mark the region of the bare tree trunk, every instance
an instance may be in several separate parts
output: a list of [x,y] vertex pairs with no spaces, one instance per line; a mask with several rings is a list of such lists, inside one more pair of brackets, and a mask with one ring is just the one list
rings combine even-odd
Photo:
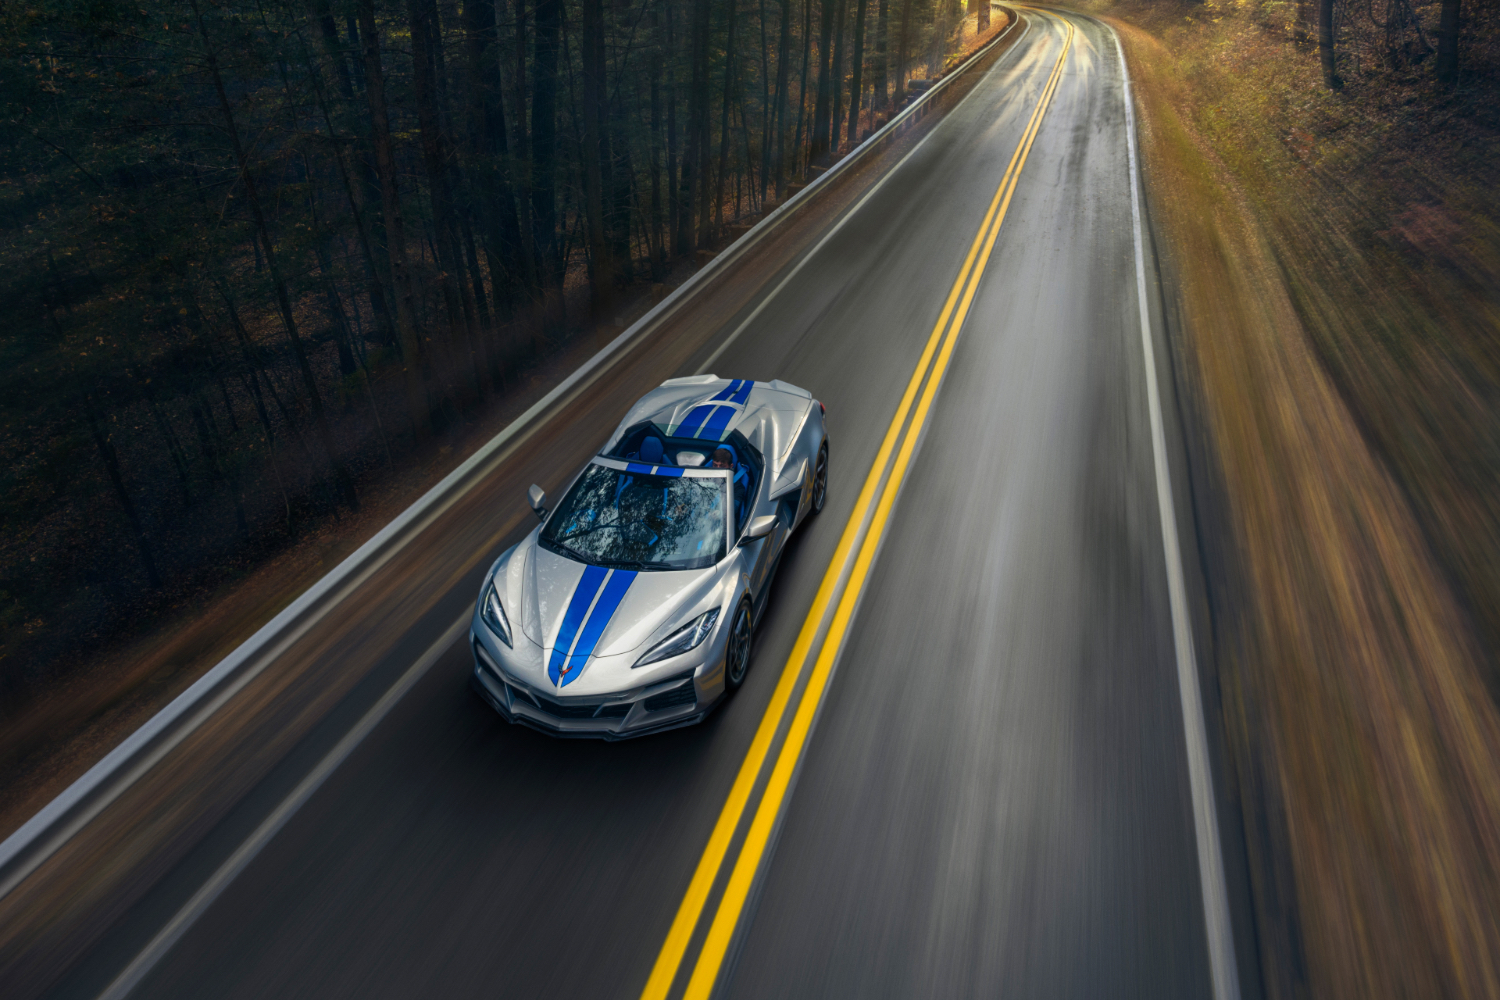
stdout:
[[286,529],[289,535],[294,531],[293,518],[289,500],[276,456],[276,445],[274,428],[265,405],[261,384],[263,374],[257,353],[239,316],[233,301],[222,282],[217,282],[216,287],[224,302],[239,345],[244,363],[242,379],[252,397],[257,415],[261,425],[269,459],[283,503]]
[[522,266],[521,231],[511,176],[511,162],[500,69],[500,54],[495,0],[465,0],[463,8],[469,99],[469,175],[479,191],[479,222],[489,258],[492,290],[497,303],[513,304],[526,290],[527,278]]
[[1334,14],[1334,0],[1318,0],[1318,35],[1320,56],[1325,86],[1332,91],[1342,88],[1342,81],[1337,74],[1335,65],[1334,30],[1333,20]]
[[830,75],[833,30],[836,13],[837,0],[821,0],[818,54],[818,76],[813,128],[809,153],[809,162],[817,165],[825,159],[830,143],[831,80]]
[[[630,144],[625,131],[626,116],[622,85],[617,84],[613,101],[606,100],[604,108],[605,118],[601,149],[601,165],[606,194],[612,191],[612,199],[607,202],[606,231],[611,242],[614,277],[617,287],[629,284],[634,278],[633,256],[630,242],[632,205],[635,176]],[[601,59],[601,87],[608,96],[605,62]]]
[[528,92],[526,66],[527,59],[526,0],[515,0],[514,55],[514,121],[515,178],[518,208],[520,263],[523,287],[532,306],[538,301],[540,283],[540,268],[535,244],[531,186],[532,170],[527,109]]
[[878,12],[876,38],[876,63],[872,103],[872,111],[877,114],[885,109],[889,103],[888,80],[888,14],[889,0],[878,0]]
[[494,324],[479,258],[477,244],[469,217],[465,216],[460,218],[460,235],[464,257],[468,269],[469,285],[472,291],[480,328],[484,331],[485,337],[481,344],[485,343],[494,330]]
[[[185,509],[191,501],[189,474],[185,452],[171,425],[162,412],[151,390],[147,389],[145,401],[172,465],[178,484],[181,504]],[[136,379],[144,384],[148,381],[141,372],[140,367],[132,361],[131,368]]]
[[319,76],[309,62],[309,74],[314,82],[314,89],[329,136],[331,154],[340,177],[355,225],[365,271],[367,290],[380,342],[390,344],[393,332],[386,299],[377,268],[375,253],[366,218],[367,214],[362,192],[351,176],[342,145],[339,141]]
[[688,224],[683,220],[691,213],[684,210],[684,204],[691,204],[684,162],[680,157],[677,116],[678,80],[677,76],[678,56],[676,48],[675,20],[669,0],[663,0],[667,7],[667,49],[669,57],[667,64],[667,163],[668,230],[671,249],[670,256],[680,256],[689,252],[691,240]]
[[776,145],[775,164],[775,177],[776,197],[779,203],[785,201],[786,195],[787,156],[786,141],[786,113],[789,84],[791,17],[791,0],[780,0],[780,26],[778,46],[774,123]]
[[982,34],[989,29],[990,24],[991,10],[990,0],[978,0],[978,14],[976,30],[978,34]]
[[613,311],[614,280],[612,250],[606,229],[601,159],[604,130],[604,25],[603,0],[582,0],[583,134],[581,157],[584,178],[587,240],[591,269],[592,306],[595,317],[608,317]]
[[761,150],[759,172],[758,204],[763,207],[766,199],[772,149],[772,139],[773,107],[770,88],[769,42],[766,27],[766,0],[758,0],[758,12],[761,65],[760,77],[761,85]]
[[[649,168],[650,172],[649,237],[650,273],[653,283],[664,279],[667,256],[662,184],[662,80],[664,72],[664,43],[659,4],[654,2],[652,8],[653,45],[650,60],[650,149]],[[668,183],[670,192],[670,173]]]
[[235,409],[229,396],[223,373],[223,366],[213,344],[215,329],[207,320],[194,294],[189,292],[186,297],[192,312],[191,326],[205,348],[210,360],[210,369],[220,393],[232,434],[238,434],[241,429],[237,419]]
[[1443,85],[1452,86],[1457,82],[1458,72],[1458,55],[1461,20],[1461,0],[1443,0],[1438,31],[1438,46],[1436,66],[1436,76]]
[[893,101],[899,107],[905,99],[906,93],[905,87],[908,67],[909,45],[913,0],[902,0],[897,42],[897,53]]
[[830,153],[836,155],[840,146],[840,135],[843,118],[845,32],[848,0],[838,0],[838,8],[834,33],[834,45],[831,76],[833,104],[830,122]]
[[808,98],[807,87],[810,64],[812,33],[812,0],[803,0],[803,49],[799,79],[799,102],[798,119],[793,146],[793,153],[797,158],[797,168],[795,172],[800,175],[802,170],[803,146],[807,135],[805,129]]
[[153,589],[161,588],[162,583],[146,533],[136,508],[124,484],[117,453],[109,436],[101,430],[101,421],[91,398],[85,395],[85,414],[92,438],[131,531],[149,586]]
[[[124,482],[117,454],[110,434],[100,425],[104,422],[92,396],[79,384],[79,394],[91,437],[105,469],[118,502],[130,528],[148,584],[153,589],[159,589],[162,583],[142,521]],[[59,345],[66,342],[62,325],[55,312],[55,305],[49,293],[44,302],[45,311]]]
[[407,256],[405,230],[396,183],[396,169],[392,147],[378,32],[374,20],[374,0],[358,0],[357,11],[364,56],[367,101],[370,109],[372,143],[375,155],[375,170],[379,181],[396,308],[397,327],[402,353],[404,382],[411,424],[417,439],[424,439],[431,431],[431,409],[427,401],[422,370],[424,359],[418,335]]
[[738,117],[743,153],[743,160],[736,168],[736,219],[745,211],[741,206],[741,182],[743,178],[743,194],[746,205],[750,206],[754,201],[754,190],[756,185],[755,164],[753,159],[748,120],[746,113],[743,91],[738,91],[733,109]]
[[[711,0],[692,0],[693,10],[691,45],[691,79],[689,99],[688,147],[683,166],[683,183],[688,211],[688,227],[697,231],[688,240],[688,251],[695,245],[707,243],[709,218],[706,208],[708,187],[707,178],[710,105],[709,59]],[[691,225],[694,213],[698,218],[698,226]]]
[[735,32],[739,0],[725,0],[728,5],[728,20],[725,53],[725,64],[718,171],[717,169],[715,232],[723,232],[725,212],[725,182],[728,170],[729,150],[732,139],[731,118],[731,109],[734,93],[737,85],[735,39]]
[[343,501],[352,509],[357,509],[358,501],[352,478],[336,452],[320,393],[296,321],[287,284],[280,271],[254,180],[219,70],[216,55],[196,0],[191,2],[200,35],[204,43],[205,59],[214,84],[238,166],[239,178],[245,190],[267,265],[272,277],[284,325],[311,404],[321,443],[331,465]]
[[[347,318],[334,281],[326,246],[320,244],[317,257],[327,299],[336,334],[340,339],[341,369],[346,376],[355,372],[356,356],[349,350],[348,369],[344,371],[344,338],[353,338]],[[393,465],[393,456],[387,439],[378,405],[374,395],[369,371],[361,354],[357,360],[366,392],[367,400],[388,465]],[[317,226],[316,215],[313,226]]]
[[[433,51],[439,41],[436,5],[432,0],[408,0],[408,16],[411,33],[414,90],[423,163],[427,177],[434,232],[433,244],[439,272],[438,283],[449,331],[448,342],[455,353],[471,340],[472,333],[467,322],[458,283],[463,269],[457,239],[457,221],[449,170],[449,143],[441,120],[438,90],[439,77]],[[483,385],[475,384],[475,396],[483,396]]]
[[339,360],[340,375],[348,376],[356,370],[357,366],[352,345],[352,333],[347,322],[344,310],[334,282],[331,251],[329,247],[330,239],[326,234],[322,234],[318,219],[314,214],[312,221],[314,240],[314,257],[317,262],[327,310]]
[[189,392],[189,408],[198,438],[201,452],[209,465],[212,481],[224,483],[235,509],[236,523],[242,541],[248,541],[251,533],[244,506],[239,473],[233,468],[226,469],[220,454],[217,428],[211,425],[208,404],[202,400],[200,393],[195,389]]
[[450,16],[458,22],[458,0],[446,0],[446,8],[440,13],[434,0],[425,0],[428,11],[428,56],[432,61],[432,77],[435,83],[434,102],[437,107],[437,131],[443,153],[444,182],[449,190],[449,221],[447,225],[447,240],[450,265],[443,269],[458,298],[459,314],[458,335],[467,346],[475,393],[484,395],[483,367],[480,363],[482,341],[474,301],[474,289],[469,283],[463,263],[463,230],[472,208],[459,193],[466,189],[453,136],[453,116],[449,110],[454,104],[449,98],[449,73],[443,40],[443,16]]
[[532,197],[533,232],[543,299],[543,324],[549,332],[559,329],[563,320],[562,283],[562,262],[558,253],[556,203],[556,96],[558,77],[558,59],[563,13],[563,0],[538,0],[535,9],[535,44],[532,113]]
[[869,0],[852,0],[856,5],[856,11],[850,92],[850,110],[847,134],[850,148],[855,147],[859,141],[859,121],[862,95],[866,10]]
[[[394,313],[390,303],[394,293],[385,285],[389,275],[389,263],[383,255],[384,238],[383,225],[377,213],[371,213],[370,205],[379,198],[378,180],[367,165],[361,164],[357,184],[352,177],[343,145],[336,140],[334,121],[320,75],[304,55],[329,134],[356,226],[365,267],[366,287],[379,343],[393,346],[398,343]],[[347,109],[345,126],[358,137],[362,147],[367,139],[353,114],[355,95],[354,77],[345,58],[346,51],[331,11],[330,0],[317,0],[316,4],[325,59],[335,67],[339,88]],[[352,62],[363,87],[362,64],[356,52]],[[351,30],[351,38],[357,42],[357,37]]]

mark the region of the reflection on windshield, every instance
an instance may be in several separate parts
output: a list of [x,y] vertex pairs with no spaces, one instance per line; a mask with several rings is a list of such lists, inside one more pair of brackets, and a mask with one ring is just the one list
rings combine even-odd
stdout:
[[550,550],[586,563],[628,569],[694,569],[712,565],[723,557],[725,532],[724,479],[652,475],[591,465],[564,499],[542,532],[541,541]]

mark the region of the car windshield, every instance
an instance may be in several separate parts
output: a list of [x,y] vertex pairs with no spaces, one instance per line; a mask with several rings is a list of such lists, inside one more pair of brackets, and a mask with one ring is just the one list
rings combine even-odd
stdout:
[[584,472],[548,521],[541,534],[541,542],[550,550],[586,563],[608,567],[645,570],[679,570],[703,568],[719,561],[724,555],[726,478],[659,475],[615,469],[594,463]]

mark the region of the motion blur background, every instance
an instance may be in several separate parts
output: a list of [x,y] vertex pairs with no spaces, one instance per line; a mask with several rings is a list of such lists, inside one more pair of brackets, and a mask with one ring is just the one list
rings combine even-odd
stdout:
[[[230,4],[36,0],[0,9],[0,295],[9,319],[0,335],[0,809],[6,832],[594,350],[1008,22],[1003,8],[938,0],[436,0]],[[1172,307],[1174,363],[1190,416],[1219,686],[1218,703],[1249,843],[1266,983],[1278,995],[1500,995],[1500,661],[1500,237],[1495,210],[1500,177],[1500,14],[1492,4],[1395,0],[1176,2],[1077,3],[1120,27],[1137,84],[1148,191]]]

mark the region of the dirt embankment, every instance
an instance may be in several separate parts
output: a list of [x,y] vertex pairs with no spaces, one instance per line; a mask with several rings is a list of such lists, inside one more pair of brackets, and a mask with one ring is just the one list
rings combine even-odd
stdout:
[[[1214,128],[1235,110],[1224,105],[1252,86],[1244,50],[1226,56],[1229,31],[1206,22],[1197,36],[1184,27],[1166,40],[1116,20],[1134,77],[1151,212],[1162,251],[1186,390],[1227,499],[1227,546],[1238,577],[1214,606],[1224,719],[1249,845],[1262,969],[1271,997],[1500,997],[1500,715],[1487,685],[1493,608],[1479,606],[1496,587],[1495,500],[1474,485],[1494,479],[1496,465],[1456,461],[1447,433],[1470,437],[1495,419],[1481,405],[1485,383],[1484,296],[1437,311],[1424,280],[1495,282],[1480,249],[1462,248],[1467,272],[1405,247],[1406,256],[1373,253],[1357,239],[1381,193],[1380,177],[1345,166],[1345,194],[1365,184],[1359,197],[1323,198],[1324,177],[1296,167],[1293,140],[1281,165],[1255,144],[1298,137],[1296,113]],[[1453,209],[1438,204],[1428,214],[1451,221]]]

